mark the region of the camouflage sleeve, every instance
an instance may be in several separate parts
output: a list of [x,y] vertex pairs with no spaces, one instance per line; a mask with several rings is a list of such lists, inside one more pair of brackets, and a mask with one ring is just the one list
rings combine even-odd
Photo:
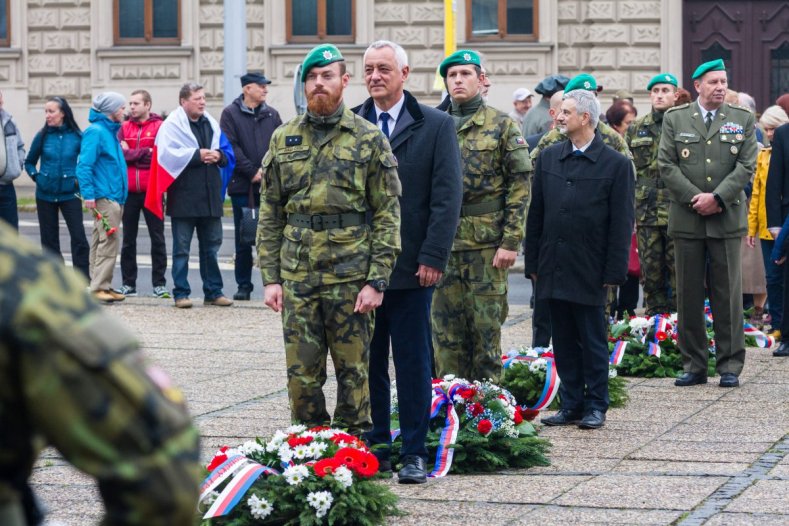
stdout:
[[132,335],[117,321],[92,302],[81,279],[57,263],[41,256],[19,241],[15,249],[0,242],[0,256],[4,261],[19,256],[21,250],[30,250],[15,266],[14,283],[0,284],[8,296],[20,298],[9,315],[13,344],[19,353],[18,366],[24,411],[29,426],[44,437],[75,467],[95,477],[105,506],[107,524],[130,526],[187,525],[192,523],[199,479],[198,435],[185,408],[181,392],[170,384],[163,372],[145,364]]
[[263,177],[261,183],[261,194],[256,244],[263,285],[281,283],[280,270],[280,252],[286,220],[282,195],[279,167],[275,157],[274,139],[272,139],[272,145],[262,161]]
[[507,190],[505,202],[503,235],[500,247],[508,250],[517,251],[520,246],[524,236],[526,212],[528,208],[530,188],[529,180],[532,170],[532,166],[527,144],[514,122],[508,122],[503,139],[503,163]]
[[371,246],[370,263],[367,279],[389,279],[397,256],[400,252],[401,247],[400,234],[400,207],[398,198],[402,193],[401,185],[397,171],[397,162],[388,143],[380,133],[375,140],[380,140],[378,147],[374,149],[368,169],[367,184],[367,200],[370,205],[372,214],[371,233]]

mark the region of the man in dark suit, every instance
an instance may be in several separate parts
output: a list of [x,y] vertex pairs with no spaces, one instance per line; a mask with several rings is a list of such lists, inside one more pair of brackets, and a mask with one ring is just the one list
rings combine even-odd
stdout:
[[701,64],[693,74],[694,85],[699,95],[695,102],[671,108],[665,112],[658,156],[660,175],[671,195],[668,219],[668,234],[674,239],[675,249],[678,319],[678,345],[683,357],[684,374],[676,379],[675,386],[688,386],[706,383],[709,353],[704,313],[705,279],[709,287],[716,345],[716,365],[721,387],[737,387],[745,356],[743,320],[741,261],[741,239],[747,232],[745,187],[754,171],[757,152],[753,113],[741,106],[724,103],[727,85],[727,75],[722,59]]
[[[772,148],[766,190],[766,208],[768,229],[776,239],[789,213],[789,123],[775,129],[771,144]],[[784,357],[789,356],[789,314],[782,319],[782,323],[780,328],[782,336],[780,346],[773,352],[774,356]],[[783,291],[784,305],[789,305],[786,301],[789,294],[789,263],[784,263],[784,287]]]
[[608,356],[607,327],[604,311],[609,287],[625,283],[630,242],[634,219],[634,173],[630,160],[605,144],[596,128],[600,113],[600,105],[594,93],[583,89],[566,92],[556,124],[568,139],[547,148],[536,158],[531,203],[526,224],[525,269],[536,283],[538,300],[549,300],[555,362],[561,382],[561,409],[556,415],[541,419],[545,425],[577,425],[587,430],[604,426],[608,404]]
[[364,79],[371,98],[353,110],[379,126],[388,139],[398,162],[398,171],[403,189],[400,199],[402,252],[398,258],[381,306],[375,310],[376,321],[370,352],[369,376],[373,429],[366,437],[379,459],[381,471],[390,471],[389,450],[391,445],[389,357],[390,341],[396,376],[402,446],[400,451],[403,466],[398,475],[399,483],[420,483],[426,481],[425,463],[427,458],[425,442],[428,429],[431,394],[431,355],[430,308],[434,287],[446,268],[459,218],[462,193],[462,175],[459,149],[453,121],[449,116],[419,103],[404,87],[409,71],[407,56],[402,47],[390,41],[378,41],[370,45],[364,56]]

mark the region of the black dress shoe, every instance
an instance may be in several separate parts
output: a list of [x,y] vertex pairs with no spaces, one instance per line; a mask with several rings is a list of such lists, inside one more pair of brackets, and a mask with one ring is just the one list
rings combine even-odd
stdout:
[[249,301],[250,299],[251,291],[247,290],[240,289],[234,294],[233,299],[239,301]]
[[737,375],[730,373],[722,373],[721,378],[719,383],[720,387],[739,387],[739,381]]
[[550,426],[563,426],[576,424],[581,420],[582,414],[568,410],[561,409],[554,415],[550,417],[541,418],[541,423]]
[[606,416],[604,412],[599,410],[592,410],[584,416],[578,424],[578,427],[582,429],[597,429],[603,426],[606,420]]
[[776,357],[785,357],[789,356],[789,342],[781,342],[780,346],[774,351],[773,351],[772,355]]
[[392,465],[390,460],[388,459],[378,459],[379,464],[378,467],[378,472],[381,473],[388,473],[390,476],[392,473]]
[[675,382],[675,386],[687,386],[698,385],[707,383],[707,377],[705,374],[697,373],[691,373],[687,372],[676,378]]
[[419,456],[413,455],[404,456],[403,462],[403,466],[398,473],[398,483],[403,484],[416,484],[425,483],[427,479],[425,467],[425,460]]

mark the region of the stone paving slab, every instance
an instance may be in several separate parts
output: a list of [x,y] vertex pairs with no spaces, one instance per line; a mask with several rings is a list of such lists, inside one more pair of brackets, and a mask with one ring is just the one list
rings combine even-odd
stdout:
[[[393,480],[384,481],[401,497],[401,509],[409,515],[391,520],[389,524],[450,525],[484,521],[486,526],[504,524],[673,524],[789,524],[789,458],[784,453],[789,417],[784,405],[789,398],[789,360],[772,358],[767,351],[749,349],[740,389],[721,389],[714,378],[707,385],[681,389],[674,387],[672,379],[628,378],[629,406],[610,410],[605,428],[586,432],[573,427],[543,429],[542,436],[552,441],[551,466],[481,475],[451,476],[418,486],[400,486]],[[204,307],[199,302],[189,311],[174,309],[171,302],[148,298],[132,298],[107,308],[138,333],[148,356],[170,372],[186,394],[189,408],[202,435],[201,456],[206,462],[219,447],[267,436],[290,424],[280,317],[255,301],[225,309]],[[64,463],[55,450],[47,448],[36,463],[32,482],[40,498],[54,511],[51,518],[66,526],[97,524],[103,510],[93,482]],[[512,307],[502,334],[502,348],[531,343],[530,309],[520,305]],[[330,413],[337,394],[331,361],[325,392]]]

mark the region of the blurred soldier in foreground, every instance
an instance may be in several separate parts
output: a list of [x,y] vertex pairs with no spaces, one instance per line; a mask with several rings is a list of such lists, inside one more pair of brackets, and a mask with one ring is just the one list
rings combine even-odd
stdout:
[[186,526],[192,524],[197,497],[198,474],[198,436],[185,409],[182,393],[170,383],[163,371],[145,364],[133,336],[91,300],[82,280],[53,259],[44,256],[29,243],[17,237],[8,226],[0,225],[0,363],[0,526],[37,525],[43,520],[27,481],[40,450],[52,444],[73,466],[96,478],[107,514],[102,524],[117,526]]
[[266,306],[282,314],[291,414],[294,421],[311,426],[331,424],[322,388],[326,382],[326,356],[330,351],[339,386],[333,424],[359,436],[372,428],[368,379],[369,351],[373,330],[373,310],[381,305],[400,246],[400,210],[398,198],[402,191],[396,168],[398,164],[384,135],[378,127],[350,111],[343,102],[343,92],[350,80],[343,57],[335,46],[323,43],[307,53],[301,69],[309,111],[276,129],[264,160],[257,244]]

